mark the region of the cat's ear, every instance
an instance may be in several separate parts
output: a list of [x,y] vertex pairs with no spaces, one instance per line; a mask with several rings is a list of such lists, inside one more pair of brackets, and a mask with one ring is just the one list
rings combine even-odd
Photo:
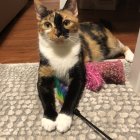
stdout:
[[51,11],[47,10],[48,9],[44,6],[42,4],[40,1],[41,0],[34,0],[35,8],[38,21],[39,20],[40,20],[44,17],[48,15],[50,12]]
[[64,6],[63,10],[65,10],[65,9],[70,11],[75,15],[73,16],[78,16],[78,11],[77,0],[67,0],[65,5]]

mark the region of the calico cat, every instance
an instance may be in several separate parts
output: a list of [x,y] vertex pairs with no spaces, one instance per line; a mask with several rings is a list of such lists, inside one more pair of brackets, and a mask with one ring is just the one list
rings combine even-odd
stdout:
[[[85,62],[90,61],[98,61],[113,57],[120,53],[124,53],[126,60],[132,62],[133,60],[133,54],[130,49],[122,44],[119,40],[114,37],[108,29],[100,25],[95,24],[87,22],[85,23],[79,23],[77,16],[77,5],[76,0],[68,0],[62,10],[50,11],[40,4],[39,0],[35,0],[35,5],[38,17],[39,40],[40,62],[37,87],[38,89],[39,97],[42,103],[44,111],[44,116],[42,120],[42,125],[47,131],[51,131],[56,129],[60,132],[65,132],[70,128],[72,121],[73,111],[77,106],[80,98],[84,89],[86,80],[85,72]],[[65,98],[65,100],[59,113],[56,112],[55,106],[54,83],[54,77],[57,77],[68,85],[68,92]]]

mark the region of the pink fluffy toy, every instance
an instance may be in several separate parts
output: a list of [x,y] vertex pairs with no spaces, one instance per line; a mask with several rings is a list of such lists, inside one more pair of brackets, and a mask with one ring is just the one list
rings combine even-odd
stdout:
[[87,80],[86,84],[86,88],[93,91],[97,91],[101,89],[104,83],[122,84],[126,83],[125,82],[125,77],[123,63],[122,64],[121,60],[116,60],[118,61],[112,61],[96,62],[90,62],[86,63],[86,80]]

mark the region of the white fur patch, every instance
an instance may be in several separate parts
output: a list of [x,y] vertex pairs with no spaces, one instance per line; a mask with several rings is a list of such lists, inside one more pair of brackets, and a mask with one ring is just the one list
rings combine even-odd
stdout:
[[130,48],[126,46],[122,43],[120,43],[122,42],[118,40],[119,46],[119,47],[124,48],[124,47],[128,49],[124,52],[124,53],[126,61],[131,62],[133,62],[134,55],[133,52],[129,49]]
[[55,122],[51,120],[46,118],[42,118],[42,126],[45,130],[50,131],[54,130],[56,126],[56,123]]
[[77,63],[79,58],[78,59],[81,46],[80,41],[79,41],[76,43],[75,44],[70,42],[71,41],[66,41],[62,44],[56,44],[52,42],[48,41],[46,41],[40,34],[39,36],[39,47],[40,51],[44,56],[45,57],[49,60],[50,65],[52,66],[56,73],[56,75],[58,78],[69,77],[69,75],[67,75],[68,71]]
[[133,52],[129,49],[124,53],[126,61],[131,62],[133,62],[134,56]]
[[72,121],[72,117],[68,115],[64,114],[59,114],[56,120],[56,127],[58,131],[62,133],[65,132],[69,129],[70,129]]

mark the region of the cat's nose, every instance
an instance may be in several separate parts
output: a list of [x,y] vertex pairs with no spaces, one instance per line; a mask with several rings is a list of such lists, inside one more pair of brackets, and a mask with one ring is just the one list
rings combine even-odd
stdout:
[[61,32],[59,31],[57,31],[56,36],[59,37],[61,36]]

